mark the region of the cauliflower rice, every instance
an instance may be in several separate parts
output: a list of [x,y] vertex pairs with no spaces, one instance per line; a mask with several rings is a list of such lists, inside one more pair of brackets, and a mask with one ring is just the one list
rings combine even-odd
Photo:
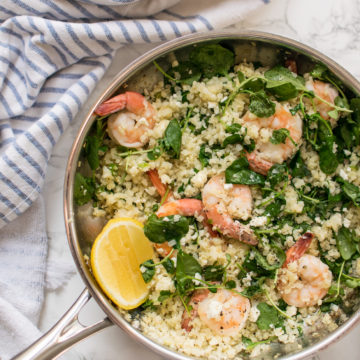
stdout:
[[[218,286],[249,298],[251,306],[245,325],[235,335],[227,336],[214,332],[196,316],[191,320],[192,328],[189,332],[181,327],[184,308],[196,287],[211,287],[212,281],[205,278],[204,273],[194,273],[194,280],[187,283],[187,291],[179,293],[176,272],[177,258],[155,251],[153,260],[154,267],[141,266],[140,271],[155,270],[149,282],[149,299],[139,308],[132,311],[119,310],[131,324],[153,340],[171,349],[192,357],[208,359],[232,359],[246,353],[256,356],[269,350],[271,343],[293,344],[294,351],[302,348],[302,337],[319,337],[334,330],[347,319],[357,300],[360,271],[359,245],[360,229],[360,193],[356,196],[360,181],[360,148],[358,144],[340,149],[339,142],[333,141],[334,151],[343,151],[335,171],[324,171],[323,154],[311,134],[322,126],[320,119],[317,123],[308,117],[318,112],[312,96],[302,96],[303,92],[299,91],[287,100],[279,100],[278,94],[270,92],[263,82],[260,90],[237,91],[248,78],[266,79],[268,68],[245,62],[229,67],[227,71],[213,76],[204,75],[193,81],[182,81],[182,74],[178,72],[178,61],[173,61],[173,66],[166,71],[175,81],[165,77],[145,90],[144,96],[156,111],[156,124],[146,135],[147,144],[137,149],[124,149],[105,133],[98,151],[100,162],[94,173],[96,191],[91,195],[94,205],[93,216],[106,218],[131,217],[148,224],[151,215],[157,210],[162,200],[147,174],[151,170],[156,170],[162,183],[172,192],[173,200],[188,198],[202,199],[202,189],[213,176],[226,172],[232,164],[247,152],[257,151],[259,144],[269,144],[273,138],[273,129],[244,122],[244,116],[252,107],[251,103],[259,91],[265,91],[267,101],[280,104],[303,122],[303,133],[289,157],[283,161],[273,161],[286,167],[285,176],[273,185],[268,175],[263,176],[264,184],[250,184],[252,207],[251,218],[244,220],[237,210],[229,209],[230,215],[252,230],[258,242],[257,246],[250,246],[238,240],[211,234],[198,216],[189,221],[189,230],[179,239],[169,240],[169,245],[193,257],[202,268],[216,267],[226,274]],[[286,270],[281,267],[286,251],[306,232],[312,233],[314,238],[307,252],[326,263],[332,273],[332,284],[326,296],[318,300],[317,305],[300,307],[286,304],[277,288],[277,279]],[[174,118],[181,128],[181,149],[178,157],[168,151],[163,141],[166,130]],[[337,137],[337,127],[347,113],[340,110],[324,120]],[[264,302],[277,321],[267,321]],[[162,265],[164,258],[174,266],[172,271]],[[312,74],[304,74],[306,82],[313,80]],[[238,141],[229,142],[228,137],[236,134]],[[160,149],[160,156],[152,156],[155,148]],[[341,248],[342,240],[347,243],[348,249]],[[225,189],[230,190],[234,185],[225,183]],[[288,136],[281,144],[291,144]],[[106,124],[106,117],[98,121]],[[261,254],[261,262],[255,251]],[[303,113],[299,104],[304,104]],[[177,219],[169,217],[175,224]],[[281,250],[275,251],[275,244]]]

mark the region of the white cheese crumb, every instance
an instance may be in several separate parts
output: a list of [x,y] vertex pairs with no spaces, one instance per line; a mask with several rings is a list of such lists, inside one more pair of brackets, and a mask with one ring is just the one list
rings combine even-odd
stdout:
[[[202,277],[200,273],[195,273],[194,277],[197,279],[202,280]],[[195,285],[200,285],[201,283],[201,282],[194,280],[193,281]]]
[[169,246],[174,247],[176,244],[176,240],[170,240],[168,243]]
[[267,222],[267,217],[265,216],[258,216],[260,217],[255,217],[251,220],[249,224],[250,226],[259,227],[264,226]]
[[212,318],[216,319],[220,317],[220,314],[222,310],[222,303],[221,303],[218,301],[214,300],[210,300],[208,304],[208,312],[207,314],[210,319]]
[[344,227],[349,228],[350,224],[350,220],[346,218],[344,218],[343,223]]
[[225,182],[224,187],[225,190],[229,190],[233,188],[233,184],[228,184],[226,183]]
[[340,177],[341,177],[345,180],[348,180],[348,176],[344,170],[342,169],[341,168],[339,173]]

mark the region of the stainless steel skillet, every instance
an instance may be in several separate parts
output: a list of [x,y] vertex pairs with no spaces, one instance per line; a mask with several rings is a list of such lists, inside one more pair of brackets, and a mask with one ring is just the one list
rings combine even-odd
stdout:
[[[82,160],[81,150],[86,136],[90,129],[94,120],[93,111],[96,106],[117,92],[121,91],[125,88],[138,91],[146,87],[148,82],[154,81],[154,74],[152,62],[155,59],[161,63],[169,53],[175,52],[178,57],[186,56],[190,46],[205,42],[222,42],[234,48],[238,62],[244,59],[253,62],[259,61],[264,65],[273,66],[285,57],[296,59],[300,73],[304,73],[312,67],[314,63],[319,62],[324,64],[346,85],[349,90],[360,96],[360,83],[345,70],[332,60],[307,46],[287,38],[272,34],[256,32],[211,32],[186,36],[166,43],[148,52],[133,62],[119,73],[85,118],[71,150],[66,170],[64,188],[64,213],[66,229],[69,245],[78,270],[86,286],[79,298],[53,328],[35,343],[14,358],[18,360],[33,359],[41,360],[54,358],[79,341],[92,334],[113,324],[117,325],[133,338],[168,359],[177,359],[181,360],[190,359],[189,357],[166,348],[145,336],[126,321],[100,289],[89,270],[84,255],[88,255],[97,230],[90,232],[85,230],[94,227],[100,227],[102,223],[94,223],[86,208],[76,206],[73,199],[74,176],[77,171],[87,173],[86,162]],[[261,359],[271,359],[277,354],[280,359],[296,360],[305,358],[330,345],[355,326],[360,321],[360,310],[356,308],[349,319],[335,331],[327,335],[320,334],[319,338],[306,338],[301,341],[303,348],[300,352],[296,346],[274,344],[266,355],[262,354]],[[88,327],[82,326],[78,320],[78,315],[81,309],[92,296],[107,316],[104,320]]]

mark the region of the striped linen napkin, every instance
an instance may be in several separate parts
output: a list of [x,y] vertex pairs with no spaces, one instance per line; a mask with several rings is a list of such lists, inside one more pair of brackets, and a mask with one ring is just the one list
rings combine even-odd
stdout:
[[132,44],[162,42],[190,33],[213,30],[234,24],[268,0],[56,0],[1,0],[0,5],[0,226],[0,310],[0,358],[5,359],[31,342],[39,333],[34,325],[38,320],[43,300],[44,280],[46,268],[47,242],[43,204],[40,194],[44,181],[47,164],[53,147],[61,135],[72,121],[110,64],[116,51]]

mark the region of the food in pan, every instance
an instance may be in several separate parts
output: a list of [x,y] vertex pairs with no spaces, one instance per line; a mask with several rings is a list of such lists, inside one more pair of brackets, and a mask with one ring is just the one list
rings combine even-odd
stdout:
[[[94,128],[85,141],[84,152],[91,169],[91,176],[76,174],[74,195],[78,206],[93,201],[93,216],[106,218],[114,228],[123,226],[117,238],[107,239],[108,224],[95,242],[91,257],[92,271],[105,292],[134,327],[161,344],[188,355],[210,359],[230,359],[241,353],[260,354],[271,343],[296,344],[303,335],[332,331],[345,321],[358,300],[360,281],[360,146],[360,102],[324,65],[318,64],[308,73],[298,75],[295,59],[287,59],[272,68],[244,61],[236,65],[233,51],[219,44],[193,46],[186,60],[178,60],[172,54],[169,68],[154,62],[154,70],[162,77],[141,93],[127,89],[98,106]],[[122,303],[111,293],[111,284],[122,291],[132,291],[128,279],[122,283],[120,276],[106,288],[99,276],[103,265],[111,272],[135,272],[135,278],[142,281],[140,295],[130,305]],[[137,223],[155,250],[137,257],[137,245],[132,228]],[[101,252],[101,262],[94,258]]]

